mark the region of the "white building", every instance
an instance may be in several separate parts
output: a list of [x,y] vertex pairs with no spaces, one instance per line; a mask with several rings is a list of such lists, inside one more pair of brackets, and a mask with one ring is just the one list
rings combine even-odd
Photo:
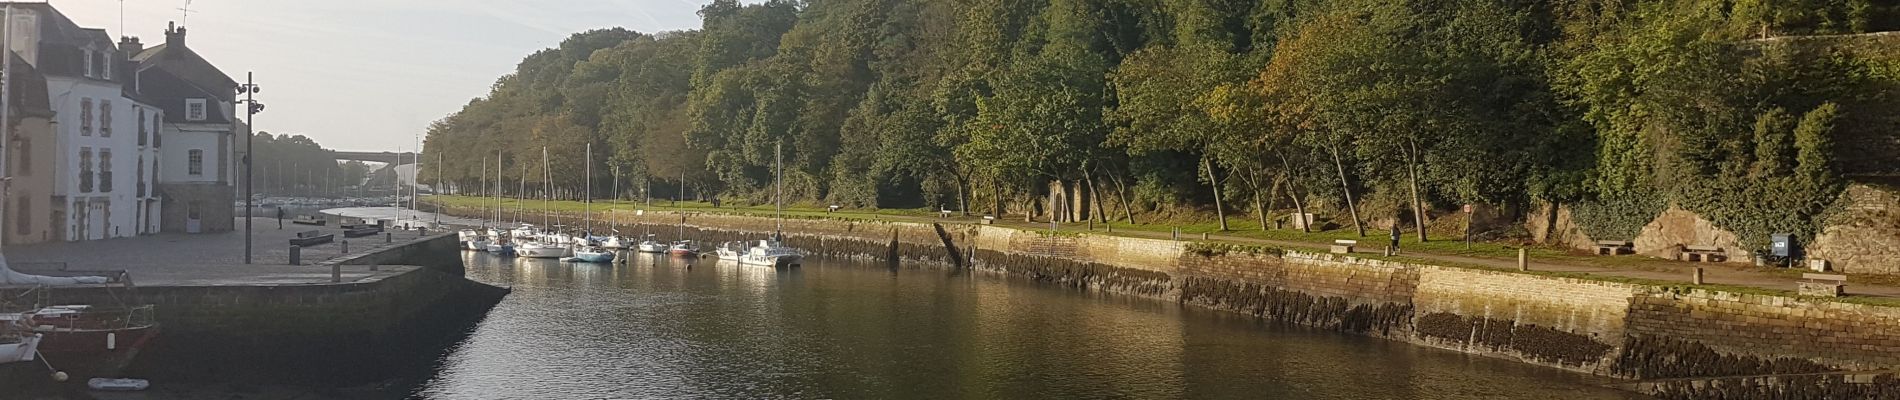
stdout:
[[146,49],[135,40],[121,42],[121,48],[134,54],[131,59],[136,63],[136,88],[141,97],[159,105],[164,115],[159,131],[163,141],[159,155],[162,160],[158,182],[163,199],[163,229],[167,232],[197,233],[230,231],[234,228],[235,216],[233,205],[236,199],[233,182],[240,177],[234,170],[238,165],[233,149],[243,126],[237,122],[235,91],[238,83],[186,46],[186,28],[171,26],[166,31],[165,43]]
[[151,121],[163,120],[160,108],[128,92],[127,55],[121,53],[104,30],[79,27],[46,3],[12,3],[13,27],[7,45],[45,76],[57,142],[46,150],[59,153],[49,207],[57,232],[67,240],[88,240],[133,236],[159,230],[157,193],[148,186],[157,179],[158,156]]

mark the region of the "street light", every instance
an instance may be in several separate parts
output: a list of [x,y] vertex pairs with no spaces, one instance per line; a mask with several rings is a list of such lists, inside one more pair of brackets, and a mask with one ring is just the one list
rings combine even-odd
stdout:
[[245,95],[244,99],[236,102],[246,105],[246,135],[245,154],[242,161],[245,168],[244,179],[245,224],[244,229],[244,264],[253,264],[252,234],[253,202],[253,184],[252,163],[254,137],[253,130],[254,115],[263,111],[265,106],[254,99],[252,95],[261,92],[261,88],[253,82],[253,73],[247,72],[247,81],[237,87],[237,93]]

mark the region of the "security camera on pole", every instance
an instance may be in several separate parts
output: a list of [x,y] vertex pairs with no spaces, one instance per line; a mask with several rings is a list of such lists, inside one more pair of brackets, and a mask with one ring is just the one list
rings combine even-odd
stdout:
[[245,98],[237,103],[246,105],[246,132],[245,154],[242,160],[245,169],[244,174],[244,202],[245,206],[244,249],[244,264],[252,264],[252,219],[254,210],[252,164],[254,136],[253,132],[254,115],[264,110],[265,105],[254,100],[253,95],[261,91],[260,86],[253,84],[253,73],[247,72],[247,81],[237,87],[238,93],[244,94]]

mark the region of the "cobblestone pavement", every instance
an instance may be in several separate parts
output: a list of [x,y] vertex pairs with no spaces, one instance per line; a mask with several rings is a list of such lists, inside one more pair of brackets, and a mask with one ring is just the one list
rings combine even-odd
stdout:
[[[5,251],[9,264],[15,269],[30,273],[61,268],[77,271],[128,271],[135,283],[142,286],[165,285],[234,285],[331,283],[331,267],[313,264],[344,255],[341,242],[348,239],[350,253],[356,254],[416,239],[419,235],[409,232],[393,232],[394,244],[385,244],[382,236],[344,239],[338,227],[296,225],[285,221],[281,230],[275,218],[255,218],[253,222],[253,264],[244,265],[242,219],[237,225],[239,231],[207,234],[160,234],[131,238],[9,246]],[[301,252],[303,266],[288,266],[289,240],[299,232],[311,230],[336,235],[337,242],[304,248]],[[343,266],[342,280],[348,282],[374,277],[390,276],[411,270],[415,267],[385,266],[370,272],[367,266]]]

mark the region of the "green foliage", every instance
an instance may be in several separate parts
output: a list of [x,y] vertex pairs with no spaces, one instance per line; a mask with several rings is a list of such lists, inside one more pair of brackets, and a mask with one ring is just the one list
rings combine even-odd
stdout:
[[[1841,41],[1781,36],[1894,30],[1896,7],[1875,1],[1794,2],[1677,0],[1520,2],[1493,0],[863,0],[742,2],[719,0],[701,9],[703,29],[647,35],[614,28],[585,32],[528,57],[487,94],[430,127],[427,157],[444,156],[443,178],[466,187],[493,176],[482,168],[499,154],[505,189],[576,196],[585,146],[593,145],[599,189],[619,173],[623,186],[599,192],[657,197],[719,198],[752,205],[770,201],[774,148],[785,149],[787,201],[872,208],[938,208],[1047,218],[1045,196],[1052,180],[1098,188],[1091,209],[1197,217],[1211,207],[1281,214],[1296,206],[1338,222],[1361,208],[1381,220],[1418,210],[1423,225],[1466,202],[1522,206],[1537,198],[1573,205],[1577,221],[1592,237],[1631,238],[1670,203],[1680,205],[1752,240],[1762,232],[1811,233],[1847,174],[1894,167],[1851,151],[1891,136],[1900,85],[1900,55],[1875,34],[1851,47]],[[540,150],[548,148],[555,179],[543,183]]]

